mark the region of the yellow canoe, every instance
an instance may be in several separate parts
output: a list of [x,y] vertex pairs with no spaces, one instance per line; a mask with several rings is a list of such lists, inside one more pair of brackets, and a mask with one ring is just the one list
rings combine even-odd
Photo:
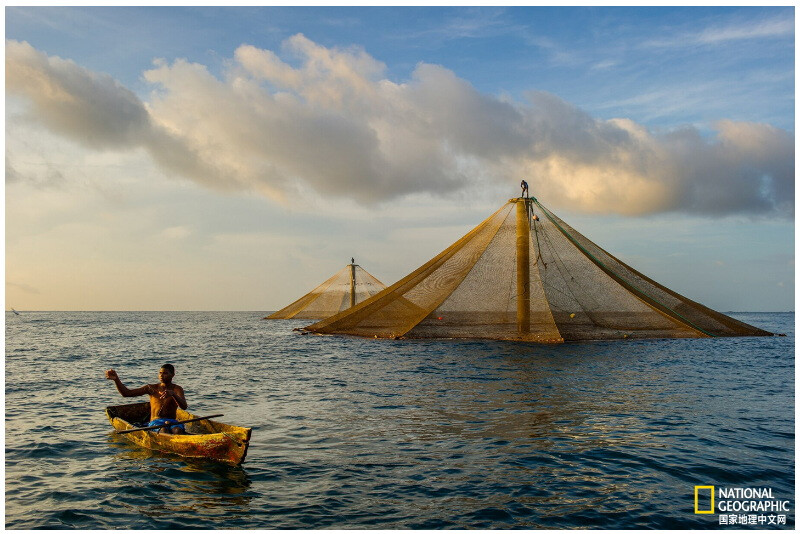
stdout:
[[[177,435],[162,433],[155,431],[139,431],[127,433],[123,436],[137,445],[147,448],[193,458],[202,458],[237,465],[244,461],[248,449],[251,432],[251,428],[238,427],[211,420],[203,420],[184,424],[188,435]],[[106,413],[112,425],[117,431],[128,430],[146,425],[150,418],[150,402],[142,402],[128,405],[110,406],[106,408]],[[178,408],[177,419],[181,421],[198,417]]]

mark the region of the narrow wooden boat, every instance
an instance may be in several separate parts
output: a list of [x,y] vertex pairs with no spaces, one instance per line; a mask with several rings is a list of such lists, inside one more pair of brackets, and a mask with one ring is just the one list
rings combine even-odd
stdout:
[[[202,420],[184,424],[188,435],[178,435],[162,433],[155,431],[139,431],[122,434],[125,438],[140,446],[150,449],[176,454],[186,457],[207,459],[239,466],[244,460],[248,449],[251,432],[251,428],[238,427],[211,420]],[[118,431],[126,430],[146,426],[150,419],[150,402],[131,404],[106,407],[106,413],[113,427]],[[198,417],[178,408],[176,418],[181,421]]]

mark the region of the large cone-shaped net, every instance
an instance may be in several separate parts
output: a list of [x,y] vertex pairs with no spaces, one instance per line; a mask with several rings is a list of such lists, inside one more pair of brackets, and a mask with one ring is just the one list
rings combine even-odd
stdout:
[[665,338],[771,334],[702,306],[650,280],[612,256],[567,225],[534,199],[513,199],[469,233],[427,263],[385,290],[356,306],[307,327],[312,332],[396,338],[478,338],[552,342],[628,338]]
[[308,319],[317,320],[326,318],[345,310],[356,304],[365,300],[383,290],[386,286],[368,272],[358,265],[350,264],[310,292],[286,307],[264,318],[267,319]]

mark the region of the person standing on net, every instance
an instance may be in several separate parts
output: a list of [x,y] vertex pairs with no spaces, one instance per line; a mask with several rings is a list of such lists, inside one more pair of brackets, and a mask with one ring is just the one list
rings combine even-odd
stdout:
[[520,185],[522,189],[521,198],[530,196],[528,194],[528,184],[523,178]]

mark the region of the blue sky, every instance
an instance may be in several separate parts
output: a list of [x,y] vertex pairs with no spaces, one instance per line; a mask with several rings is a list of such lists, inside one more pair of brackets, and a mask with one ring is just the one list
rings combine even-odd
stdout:
[[520,177],[527,177],[541,200],[602,246],[673,289],[719,310],[794,310],[794,8],[254,8],[6,8],[6,13],[7,74],[6,121],[6,305],[26,309],[278,309],[326,278],[353,256],[385,283],[394,282],[458,238],[516,192]]
[[646,8],[555,7],[547,8],[397,8],[357,7],[255,8],[7,8],[6,12],[6,38],[27,41],[46,53],[71,58],[90,69],[108,73],[132,89],[145,94],[149,87],[141,82],[141,73],[151,67],[154,57],[183,58],[204,64],[217,73],[238,46],[245,43],[277,51],[284,40],[299,32],[325,47],[359,46],[387,65],[389,79],[405,81],[419,62],[444,65],[483,92],[521,97],[528,90],[549,91],[603,119],[636,113],[637,121],[652,127],[672,127],[724,118],[766,122],[791,131],[794,127],[794,7],[765,8],[743,7],[717,8],[650,7]]

